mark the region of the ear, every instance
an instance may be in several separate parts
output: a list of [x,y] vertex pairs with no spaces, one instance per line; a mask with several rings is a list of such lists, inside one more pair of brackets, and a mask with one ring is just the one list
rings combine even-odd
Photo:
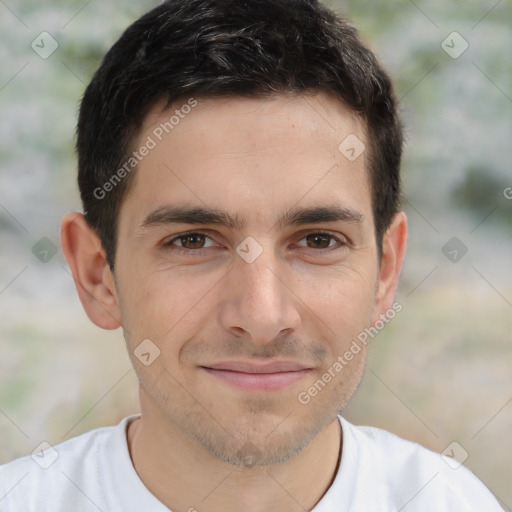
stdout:
[[379,276],[377,283],[373,315],[372,316],[372,326],[379,319],[381,314],[383,314],[391,308],[395,297],[403,261],[405,254],[407,239],[407,219],[404,212],[399,212],[394,215],[390,226],[384,235],[382,253]]
[[121,324],[121,317],[114,277],[106,261],[106,257],[100,240],[96,233],[88,224],[83,215],[77,212],[73,212],[65,215],[62,221],[60,234],[62,250],[71,270],[80,300],[90,320],[99,327],[109,330],[118,328]]

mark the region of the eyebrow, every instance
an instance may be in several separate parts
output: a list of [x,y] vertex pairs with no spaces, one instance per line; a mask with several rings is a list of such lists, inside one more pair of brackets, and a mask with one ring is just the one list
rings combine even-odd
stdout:
[[[195,206],[176,205],[172,206],[166,205],[157,208],[149,213],[140,224],[139,228],[147,228],[171,224],[190,224],[199,225],[206,224],[219,225],[231,229],[243,229],[246,224],[245,220],[238,215],[234,215],[222,210],[211,208]],[[328,206],[296,207],[284,212],[278,219],[276,223],[278,227],[308,224],[314,224],[337,221],[362,223],[365,218],[362,214],[352,209],[335,205]]]

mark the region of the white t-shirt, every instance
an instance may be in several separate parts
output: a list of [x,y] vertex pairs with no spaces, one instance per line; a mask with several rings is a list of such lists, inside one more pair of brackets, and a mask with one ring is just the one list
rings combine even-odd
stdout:
[[[339,470],[330,488],[312,512],[385,512],[389,511],[412,512],[504,512],[488,489],[464,465],[454,469],[455,463],[419,445],[377,428],[355,426],[339,416],[343,433],[343,449]],[[125,417],[117,426],[96,429],[29,456],[22,457],[0,467],[0,512],[169,512],[168,508],[150,493],[138,476],[130,459],[126,434],[128,422],[139,415]],[[195,508],[201,512],[200,504]]]

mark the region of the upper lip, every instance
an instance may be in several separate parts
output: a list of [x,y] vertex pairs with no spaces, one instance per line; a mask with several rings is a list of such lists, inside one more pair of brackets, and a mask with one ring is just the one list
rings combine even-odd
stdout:
[[292,361],[279,360],[265,363],[261,363],[241,361],[227,361],[201,365],[204,368],[237,372],[259,374],[297,371],[309,369],[313,367]]

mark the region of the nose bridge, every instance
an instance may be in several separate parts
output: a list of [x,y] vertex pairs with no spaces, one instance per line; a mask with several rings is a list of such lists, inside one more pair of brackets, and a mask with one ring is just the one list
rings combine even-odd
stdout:
[[239,271],[240,280],[245,282],[245,286],[246,292],[244,296],[250,299],[253,303],[257,301],[264,303],[264,304],[277,306],[281,299],[282,289],[282,283],[278,278],[278,270],[276,273],[276,258],[271,249],[267,247],[252,263],[244,262],[239,262]]
[[245,246],[243,242],[236,251],[240,253],[240,249],[246,250],[236,262],[232,270],[232,278],[229,303],[231,313],[224,318],[226,328],[238,327],[248,332],[254,341],[261,343],[269,342],[279,334],[283,329],[296,328],[299,316],[287,288],[279,260],[269,239],[257,241],[258,247],[254,242],[249,240]]

